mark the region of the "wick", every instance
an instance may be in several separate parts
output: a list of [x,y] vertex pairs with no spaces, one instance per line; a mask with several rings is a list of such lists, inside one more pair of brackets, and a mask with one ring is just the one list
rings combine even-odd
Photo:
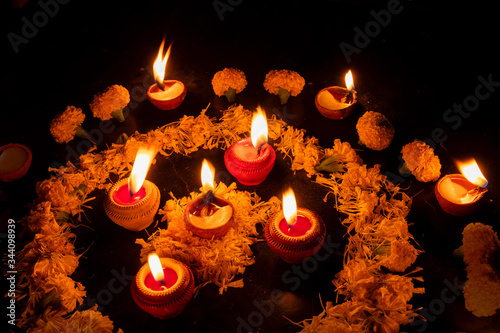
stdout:
[[160,82],[155,78],[155,82],[160,89],[164,91],[166,90],[166,88],[164,84]]
[[212,190],[209,190],[206,194],[203,199],[203,202],[205,207],[209,205],[212,201],[214,197],[214,194]]
[[288,227],[288,232],[290,232],[292,225],[289,224]]
[[159,282],[162,284],[165,284],[164,278],[163,280],[162,278]]

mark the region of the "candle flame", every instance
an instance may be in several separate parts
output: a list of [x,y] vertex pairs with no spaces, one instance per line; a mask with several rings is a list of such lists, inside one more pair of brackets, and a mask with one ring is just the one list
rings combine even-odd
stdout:
[[168,59],[170,55],[172,44],[170,44],[170,45],[166,52],[165,56],[163,56],[163,52],[165,40],[165,38],[164,38],[160,46],[157,58],[156,59],[153,66],[154,76],[156,82],[163,83],[164,79],[166,66]]
[[128,182],[129,190],[132,196],[133,195],[138,192],[142,186],[150,166],[153,159],[156,154],[156,150],[154,148],[147,146],[141,146],[138,151],[135,160]]
[[214,187],[214,178],[215,170],[212,164],[205,159],[204,158],[202,165],[201,176],[202,184],[203,188],[206,188],[207,190],[215,188]]
[[355,89],[353,78],[351,70],[349,70],[345,76],[345,81],[347,89],[348,90],[351,92]]
[[296,222],[297,212],[297,206],[295,196],[293,191],[290,187],[283,195],[283,212],[286,220],[289,226],[293,226]]
[[164,278],[164,274],[162,265],[160,260],[157,254],[156,253],[152,253],[148,255],[148,264],[154,279],[159,282],[163,280]]
[[258,149],[262,144],[267,143],[268,133],[268,129],[266,116],[263,110],[259,107],[257,108],[257,112],[254,113],[252,118],[251,135],[251,140],[254,147]]
[[487,187],[488,182],[480,170],[478,165],[474,158],[467,161],[456,161],[457,166],[466,179],[470,181],[473,184],[479,187]]

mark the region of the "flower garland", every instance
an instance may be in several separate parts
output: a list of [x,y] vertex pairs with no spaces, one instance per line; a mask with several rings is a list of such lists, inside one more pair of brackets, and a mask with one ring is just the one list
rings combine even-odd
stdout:
[[[199,149],[225,149],[250,130],[251,112],[235,105],[226,110],[218,122],[206,115],[206,108],[197,117],[185,116],[178,121],[163,126],[144,134],[136,133],[123,144],[114,144],[108,149],[101,152],[91,151],[81,156],[79,168],[70,163],[57,169],[49,168],[56,174],[37,184],[37,198],[32,206],[31,213],[21,221],[35,238],[19,252],[19,301],[24,307],[17,326],[35,331],[72,331],[76,324],[81,331],[92,328],[95,333],[113,331],[112,321],[94,308],[84,311],[75,311],[77,304],[81,304],[86,293],[83,286],[70,278],[78,264],[79,257],[74,250],[73,241],[75,236],[71,231],[70,215],[78,220],[94,190],[107,190],[113,185],[112,178],[123,178],[131,169],[137,149],[144,143],[155,146],[161,155],[168,156],[174,153],[186,156]],[[318,331],[342,323],[359,331],[383,330],[395,333],[401,324],[408,323],[416,313],[408,303],[413,293],[423,291],[413,287],[412,277],[383,273],[381,266],[400,272],[412,264],[418,252],[410,243],[412,239],[405,219],[411,200],[380,173],[379,165],[368,169],[348,143],[336,139],[333,148],[322,148],[315,137],[305,137],[305,131],[295,129],[274,116],[269,122],[269,138],[275,141],[274,147],[292,160],[291,167],[293,171],[302,170],[316,182],[330,189],[335,198],[336,208],[348,216],[342,223],[348,227],[349,243],[345,252],[345,265],[334,281],[338,294],[346,296],[346,302],[333,306],[328,302],[323,313],[300,324],[307,331]],[[262,201],[254,194],[236,191],[232,185],[218,189],[226,196],[238,196],[237,200],[244,200],[249,210],[260,216],[260,222],[280,205],[279,200]],[[197,271],[209,281],[216,283],[222,292],[228,287],[241,287],[241,280],[234,281],[234,276],[244,269],[239,269],[221,277],[216,264],[209,268],[206,262],[198,261]],[[139,241],[144,246],[142,256],[154,248],[163,250],[166,237],[175,238],[179,231],[174,224],[167,230],[157,230],[148,243]],[[174,222],[189,198],[177,200],[174,196],[159,213]],[[253,263],[248,246],[253,240],[254,230],[245,232],[247,243],[234,246],[238,254],[244,253],[244,266]],[[328,177],[318,171],[318,166],[326,163],[335,170]],[[399,263],[402,257],[409,258],[403,263]]]

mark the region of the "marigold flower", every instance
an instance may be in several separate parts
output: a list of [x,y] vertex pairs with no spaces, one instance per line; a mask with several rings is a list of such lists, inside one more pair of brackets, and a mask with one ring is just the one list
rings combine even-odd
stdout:
[[381,260],[381,264],[386,267],[392,271],[399,272],[403,272],[410,266],[414,263],[418,255],[418,250],[405,239],[394,239],[391,243],[388,253],[387,257]]
[[463,235],[463,243],[462,248],[464,256],[464,261],[467,265],[466,270],[468,279],[464,286],[464,295],[466,308],[478,317],[490,316],[495,314],[500,307],[500,277],[498,273],[498,267],[494,267],[492,261],[500,254],[500,242],[497,234],[493,231],[492,227],[479,223],[471,223],[464,228]]
[[282,70],[272,70],[267,73],[263,84],[266,90],[270,93],[279,95],[282,104],[286,103],[290,95],[293,96],[297,96],[302,90],[305,84],[304,78],[294,71],[284,69]]
[[422,182],[436,181],[440,176],[441,164],[438,156],[434,155],[433,149],[425,143],[419,140],[416,140],[405,145],[402,149],[402,156],[406,166],[416,178],[418,180]]
[[243,71],[235,68],[226,68],[214,74],[212,81],[212,85],[215,93],[218,96],[226,95],[229,102],[234,102],[236,93],[239,93],[246,87],[247,83],[246,77]]
[[358,121],[356,127],[360,141],[368,148],[379,151],[388,147],[392,141],[394,136],[394,127],[383,114],[373,111],[366,111]]
[[125,120],[123,114],[123,110],[127,105],[130,101],[130,95],[127,89],[120,85],[112,85],[102,92],[95,95],[92,102],[90,106],[94,116],[102,120],[107,120],[113,117],[117,119],[121,122]]
[[85,117],[81,109],[74,106],[67,106],[66,110],[58,114],[52,121],[50,125],[50,131],[55,141],[59,143],[66,143],[72,140],[75,135],[82,136],[83,129],[81,127]]

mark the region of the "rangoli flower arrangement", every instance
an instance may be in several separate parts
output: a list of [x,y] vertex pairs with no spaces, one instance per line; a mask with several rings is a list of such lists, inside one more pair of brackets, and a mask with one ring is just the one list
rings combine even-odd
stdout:
[[125,121],[124,120],[123,109],[127,106],[130,101],[130,95],[127,89],[120,85],[115,84],[107,88],[103,91],[95,95],[90,106],[92,112],[94,116],[102,120],[106,120],[114,118],[121,122]]
[[304,78],[296,72],[290,70],[284,69],[282,70],[272,70],[267,73],[263,84],[265,89],[270,93],[274,94],[279,96],[281,104],[286,104],[290,96],[297,96],[302,90],[305,84]]
[[243,71],[235,68],[224,68],[224,69],[215,73],[212,80],[212,84],[214,92],[217,96],[221,96],[225,95],[227,99],[230,103],[234,102],[236,98],[236,94],[241,92],[246,87],[247,83],[246,77]]

